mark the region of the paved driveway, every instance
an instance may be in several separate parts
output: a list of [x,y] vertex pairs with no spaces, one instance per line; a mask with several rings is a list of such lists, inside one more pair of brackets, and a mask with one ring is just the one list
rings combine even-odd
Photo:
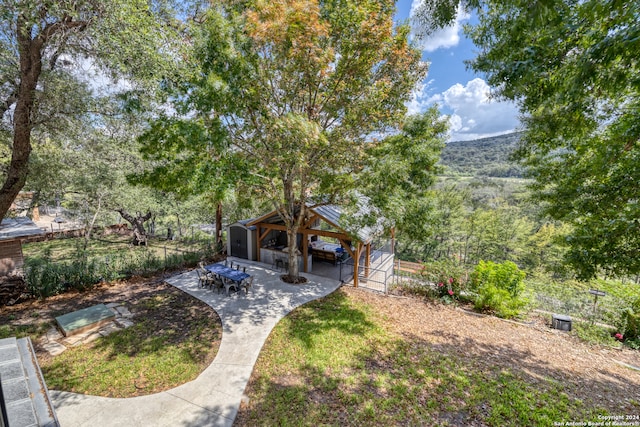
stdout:
[[50,393],[61,427],[100,426],[231,426],[236,416],[246,386],[262,346],[274,326],[290,311],[307,302],[328,295],[341,286],[338,281],[304,273],[310,281],[303,285],[290,285],[279,280],[280,272],[273,271],[263,264],[249,262],[245,260],[235,260],[248,267],[247,272],[255,276],[252,290],[247,297],[242,291],[229,296],[199,287],[196,272],[192,271],[169,278],[167,282],[207,303],[216,311],[222,320],[223,334],[218,353],[214,361],[195,380],[170,390],[156,394],[125,399],[105,398],[50,390]]

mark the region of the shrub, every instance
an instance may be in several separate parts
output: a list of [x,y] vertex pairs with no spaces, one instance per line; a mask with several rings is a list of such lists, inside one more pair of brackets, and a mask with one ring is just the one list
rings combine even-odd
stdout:
[[640,298],[638,298],[628,307],[622,311],[621,319],[618,325],[622,331],[625,342],[634,348],[640,344]]
[[578,321],[573,323],[574,334],[584,341],[612,346],[616,344],[616,338],[612,335],[612,331],[605,327],[596,324],[592,324],[589,322],[582,322]]
[[400,285],[394,285],[391,289],[401,288],[402,292],[406,294],[413,295],[419,297],[423,297],[431,299],[436,297],[434,288],[429,284],[425,283],[424,281],[411,279],[404,279]]
[[463,266],[460,266],[455,260],[445,259],[446,260],[433,261],[425,263],[421,275],[426,281],[435,285],[435,296],[449,302],[455,299],[459,299],[466,289],[467,278],[467,273]]
[[79,260],[69,263],[53,263],[49,260],[45,259],[37,259],[28,263],[25,269],[25,277],[28,289],[31,294],[39,298],[44,298],[61,293],[69,289],[86,290],[92,287],[101,280],[100,269],[97,263],[93,261]]
[[514,263],[509,261],[499,264],[489,261],[480,261],[472,274],[471,281],[471,289],[475,294],[474,299],[475,309],[483,311],[493,311],[498,317],[509,318],[516,317],[527,304],[527,300],[523,295],[525,288],[524,283],[525,273],[519,270]]
[[167,269],[174,269],[186,266],[195,266],[199,260],[212,257],[214,252],[212,246],[208,244],[199,250],[189,251],[170,249],[170,253],[165,252],[165,256],[159,256],[150,247],[141,247],[130,250],[126,249],[115,250],[99,256],[93,255],[78,242],[71,262],[63,262],[53,260],[51,247],[47,247],[40,257],[29,257],[25,259],[25,278],[29,292],[39,298],[44,298],[64,292],[69,289],[84,290],[90,289],[99,282],[126,278],[135,275],[149,275]]

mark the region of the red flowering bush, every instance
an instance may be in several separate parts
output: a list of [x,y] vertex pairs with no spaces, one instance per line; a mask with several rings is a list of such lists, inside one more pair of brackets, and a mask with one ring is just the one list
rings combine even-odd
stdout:
[[434,297],[443,299],[447,302],[451,302],[460,298],[461,293],[466,287],[466,280],[467,274],[465,269],[454,260],[442,260],[424,263],[424,267],[422,271],[422,276],[425,281],[435,284]]

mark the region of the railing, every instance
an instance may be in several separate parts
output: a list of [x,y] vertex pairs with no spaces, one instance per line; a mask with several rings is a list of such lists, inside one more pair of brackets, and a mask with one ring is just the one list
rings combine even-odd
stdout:
[[407,275],[412,275],[419,274],[424,268],[423,264],[419,263],[397,260],[396,263],[396,270],[397,274],[402,276]]
[[2,388],[1,375],[0,378],[0,427],[9,427],[8,420],[4,395]]
[[[394,277],[394,263],[392,254],[386,254],[368,267],[364,265],[364,259],[359,263],[358,274],[358,286],[380,292],[387,293]],[[353,259],[350,259],[341,266],[341,272],[347,272],[351,274],[341,276],[345,283],[349,281],[354,277],[354,264]]]

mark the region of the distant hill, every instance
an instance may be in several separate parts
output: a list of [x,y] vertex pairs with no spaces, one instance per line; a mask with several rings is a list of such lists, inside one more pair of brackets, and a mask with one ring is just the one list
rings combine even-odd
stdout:
[[447,143],[441,154],[440,164],[446,167],[444,174],[449,175],[501,177],[522,177],[524,169],[515,162],[510,160],[509,157],[516,147],[521,133],[509,134],[469,141],[460,141]]

